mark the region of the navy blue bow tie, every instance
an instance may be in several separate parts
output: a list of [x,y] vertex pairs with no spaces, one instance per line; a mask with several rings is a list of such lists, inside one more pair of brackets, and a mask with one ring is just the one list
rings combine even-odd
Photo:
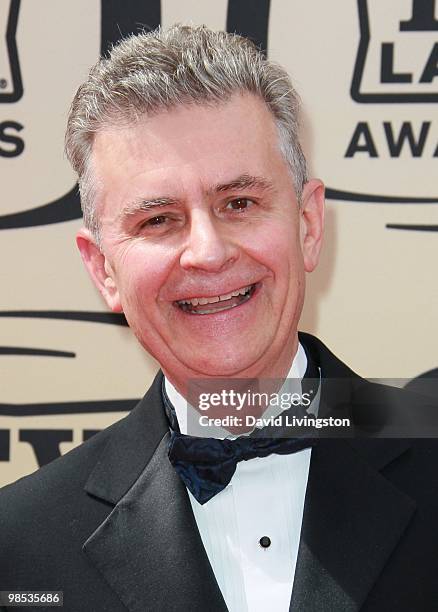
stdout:
[[200,504],[204,504],[227,486],[231,480],[239,461],[252,459],[258,457],[265,457],[271,454],[290,454],[314,445],[315,437],[288,438],[242,437],[232,440],[227,439],[203,438],[186,435],[172,431],[169,447],[169,459],[183,482]]

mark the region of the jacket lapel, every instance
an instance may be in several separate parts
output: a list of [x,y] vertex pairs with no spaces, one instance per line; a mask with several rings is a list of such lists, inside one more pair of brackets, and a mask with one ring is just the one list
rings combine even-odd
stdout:
[[[374,439],[321,439],[312,452],[299,550],[290,608],[294,612],[331,612],[335,610],[355,612],[359,610],[404,532],[415,510],[415,503],[386,479],[382,472],[386,466],[410,447],[408,441],[392,439],[375,440]],[[367,384],[341,362],[318,340],[302,333],[300,339],[309,355],[321,368],[323,379],[321,411],[333,414],[334,405],[338,416],[351,416],[355,383]]]
[[142,612],[146,609],[161,610],[226,611],[226,607],[204,549],[185,488],[167,458],[168,428],[161,399],[161,375],[135,411],[126,418],[116,435],[111,436],[109,444],[86,485],[86,492],[117,505],[106,519],[84,544],[83,549],[88,558],[98,569],[126,607],[133,612]]
[[[356,447],[356,441],[332,440],[321,440],[313,450],[305,504],[303,524],[290,610],[312,612],[329,612],[336,610],[355,612],[359,610],[411,519],[415,508],[414,502],[403,493],[396,489],[378,470],[403,452],[409,446],[403,441],[395,440],[361,441]],[[372,461],[367,456],[367,450],[372,454]]]

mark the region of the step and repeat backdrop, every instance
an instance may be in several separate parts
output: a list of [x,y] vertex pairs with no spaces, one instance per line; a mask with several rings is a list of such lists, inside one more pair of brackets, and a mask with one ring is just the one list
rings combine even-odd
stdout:
[[176,22],[198,23],[247,35],[288,69],[304,103],[302,137],[312,173],[327,185],[327,229],[321,265],[308,279],[307,300],[300,328],[319,335],[338,355],[363,376],[414,379],[438,368],[438,288],[437,273],[438,251],[438,9],[434,0],[339,0],[335,3],[318,0],[123,0],[2,0],[0,7],[0,163],[1,174],[0,233],[0,485],[4,485],[61,455],[124,415],[146,391],[158,365],[138,347],[122,317],[108,313],[83,268],[73,240],[82,220],[75,178],[62,152],[67,112],[74,92],[98,57],[123,35]]

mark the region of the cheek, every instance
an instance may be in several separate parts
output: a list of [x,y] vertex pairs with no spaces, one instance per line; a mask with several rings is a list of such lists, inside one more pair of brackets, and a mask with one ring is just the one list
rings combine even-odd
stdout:
[[164,249],[158,246],[154,248],[143,243],[129,246],[119,257],[116,265],[118,285],[123,305],[134,305],[138,308],[144,306],[145,302],[156,299],[161,289],[169,275],[173,265],[174,259],[169,249]]
[[303,257],[300,245],[298,232],[293,231],[293,220],[289,219],[285,219],[281,224],[277,223],[268,225],[258,230],[254,230],[246,245],[246,251],[253,258],[273,272],[276,282],[287,281],[290,275],[299,275],[299,271],[304,267]]

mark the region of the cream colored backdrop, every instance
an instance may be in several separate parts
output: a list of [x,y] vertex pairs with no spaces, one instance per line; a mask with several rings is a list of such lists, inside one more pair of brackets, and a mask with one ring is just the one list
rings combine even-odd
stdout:
[[335,3],[318,0],[240,0],[176,0],[121,2],[117,12],[97,0],[1,0],[0,25],[6,35],[0,49],[0,159],[2,196],[0,207],[0,485],[6,484],[71,448],[120,417],[145,392],[158,366],[139,348],[120,318],[104,315],[105,307],[85,274],[73,240],[80,223],[74,176],[63,155],[63,135],[68,108],[74,92],[105,45],[104,35],[115,40],[119,31],[189,21],[223,29],[234,24],[242,33],[266,32],[267,54],[287,67],[303,100],[303,140],[313,174],[322,178],[328,187],[327,228],[322,265],[308,280],[308,296],[301,327],[320,336],[338,355],[364,376],[410,378],[437,367],[438,293],[436,274],[438,246],[438,186],[436,182],[438,135],[436,104],[438,97],[438,32],[434,0],[339,0]]

